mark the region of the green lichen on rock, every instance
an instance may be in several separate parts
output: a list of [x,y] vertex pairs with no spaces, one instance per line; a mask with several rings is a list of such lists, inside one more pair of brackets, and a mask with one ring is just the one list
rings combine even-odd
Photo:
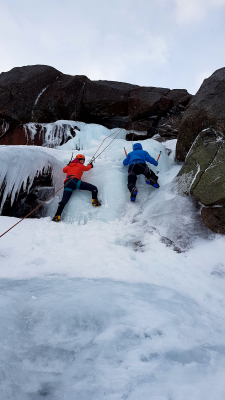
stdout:
[[210,128],[202,131],[198,136],[192,146],[186,158],[184,165],[181,170],[178,177],[185,176],[189,177],[192,176],[192,180],[188,179],[187,184],[190,186],[186,189],[192,194],[201,179],[201,178],[205,171],[211,164],[215,158],[217,153],[220,148],[222,143],[222,139],[221,134],[217,132],[214,129]]
[[215,157],[210,165],[204,172],[201,177],[199,181],[191,191],[195,198],[203,204],[207,206],[220,205],[225,204],[225,141],[223,140],[220,145],[220,147]]
[[[179,189],[184,194],[190,194],[194,196],[196,200],[206,207],[203,208],[201,214],[203,221],[207,227],[215,232],[224,234],[225,224],[224,218],[225,212],[225,139],[223,135],[212,128],[208,128],[200,133],[193,144],[187,156],[183,167],[178,175],[178,183]],[[219,206],[216,208],[213,206]]]

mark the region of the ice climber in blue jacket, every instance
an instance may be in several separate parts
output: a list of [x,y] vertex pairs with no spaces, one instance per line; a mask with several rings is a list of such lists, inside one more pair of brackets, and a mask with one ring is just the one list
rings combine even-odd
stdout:
[[130,197],[131,201],[134,202],[136,198],[138,191],[136,187],[137,175],[143,174],[146,179],[146,184],[151,185],[156,188],[159,188],[159,184],[157,182],[158,178],[151,169],[147,166],[146,161],[157,167],[158,163],[154,158],[150,156],[148,152],[143,150],[141,143],[137,143],[133,145],[133,151],[129,153],[123,161],[123,165],[125,166],[129,164],[128,173],[128,184],[127,186],[131,194]]

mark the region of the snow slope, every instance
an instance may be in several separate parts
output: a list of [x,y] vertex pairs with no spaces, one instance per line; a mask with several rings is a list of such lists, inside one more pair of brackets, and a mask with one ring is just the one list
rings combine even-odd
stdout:
[[[118,136],[96,161],[92,170],[83,175],[83,179],[98,186],[102,206],[98,209],[91,208],[91,194],[80,191],[74,193],[63,214],[63,222],[57,224],[50,221],[56,210],[61,194],[49,205],[49,217],[37,220],[25,220],[0,239],[0,299],[0,336],[1,340],[0,365],[0,399],[5,400],[37,400],[45,397],[52,400],[99,400],[103,399],[156,400],[223,400],[225,392],[223,375],[224,369],[224,294],[225,262],[224,237],[213,234],[203,226],[191,199],[180,194],[174,179],[181,167],[173,162],[176,141],[169,141],[163,145],[151,139],[142,142],[143,146],[155,159],[162,150],[158,168],[150,166],[159,176],[160,190],[149,187],[142,176],[138,177],[137,185],[139,190],[136,202],[130,204],[127,183],[127,167],[123,167],[124,146],[128,152],[132,150],[132,143],[124,140],[126,131],[120,130]],[[76,137],[57,149],[33,148],[41,152],[44,162],[55,159],[54,177],[56,185],[61,185],[63,177],[58,168],[59,163],[63,167],[71,157],[71,152],[85,154],[88,163],[104,138],[113,132],[103,127],[75,122],[81,130]],[[26,162],[25,175],[33,173],[32,158],[27,153],[27,147],[20,146],[12,150],[23,155]],[[17,222],[16,218],[0,217],[1,233]],[[113,137],[105,140],[99,151],[110,143]],[[172,152],[168,158],[165,147],[171,148]]]

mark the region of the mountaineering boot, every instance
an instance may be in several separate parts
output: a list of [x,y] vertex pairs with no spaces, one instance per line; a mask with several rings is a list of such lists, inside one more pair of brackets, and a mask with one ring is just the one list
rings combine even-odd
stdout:
[[160,187],[158,183],[152,180],[150,180],[146,179],[146,184],[151,185],[155,188],[159,188]]
[[134,187],[131,192],[130,199],[133,203],[136,199],[136,196],[138,192],[138,190]]
[[60,222],[60,215],[57,215],[53,217],[52,221],[56,222]]
[[98,200],[99,199],[92,199],[92,204],[94,207],[98,207],[102,205],[101,204]]

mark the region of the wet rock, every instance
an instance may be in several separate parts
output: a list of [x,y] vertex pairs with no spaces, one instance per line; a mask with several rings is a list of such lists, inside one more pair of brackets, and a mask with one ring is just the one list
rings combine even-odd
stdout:
[[129,141],[133,141],[146,140],[148,138],[147,133],[148,132],[144,133],[146,132],[139,133],[129,132],[126,136],[126,140]]

